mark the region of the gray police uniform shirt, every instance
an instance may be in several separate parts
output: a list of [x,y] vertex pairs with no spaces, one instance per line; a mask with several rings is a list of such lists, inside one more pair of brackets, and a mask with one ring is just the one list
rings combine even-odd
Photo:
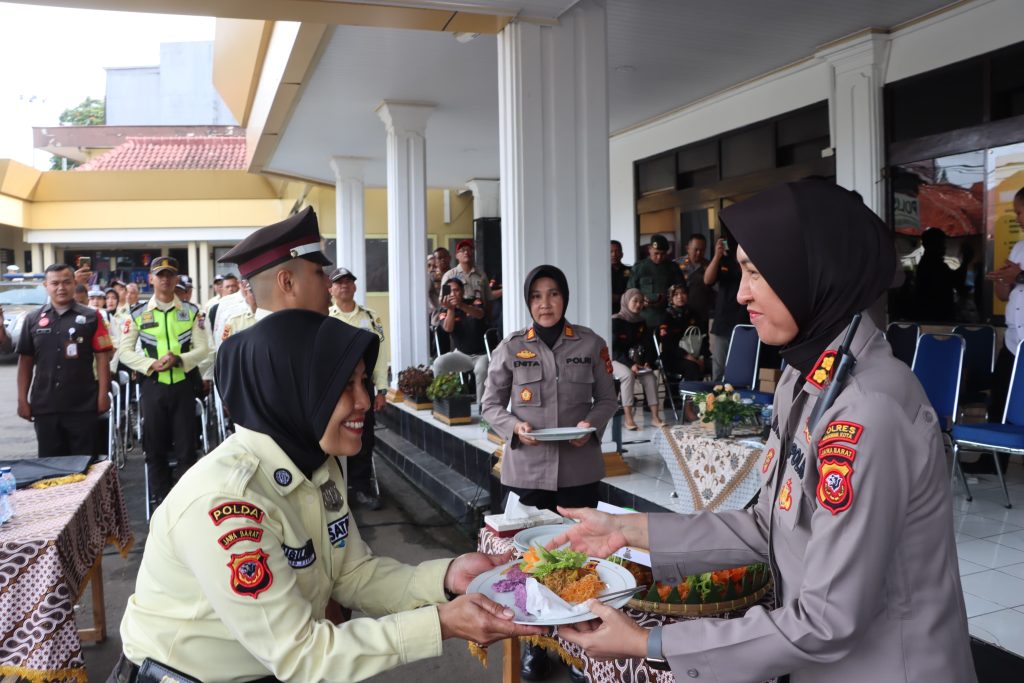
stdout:
[[740,683],[791,673],[791,683],[929,682],[970,683],[976,681],[955,549],[949,476],[937,417],[920,385],[907,366],[894,358],[879,329],[865,316],[851,346],[858,363],[836,401],[810,433],[806,424],[834,362],[827,351],[794,397],[799,371],[787,368],[775,396],[775,421],[759,465],[764,483],[754,509],[690,515],[651,514],[649,532],[655,578],[672,583],[687,575],[768,560],[771,544],[779,571],[776,609],[754,606],[741,620],[704,619],[665,626],[662,649],[677,677]]
[[[512,487],[548,490],[594,483],[605,475],[600,443],[602,433],[618,406],[607,345],[601,337],[588,328],[566,323],[563,332],[551,349],[541,340],[532,327],[512,333],[494,351],[489,367],[486,390],[481,403],[481,413],[491,427],[507,444],[502,459],[502,483]],[[575,447],[566,442],[543,442],[535,446],[525,446],[512,431],[518,421],[528,422],[533,429],[576,426],[582,420],[590,422],[597,432],[583,446]],[[511,399],[511,412],[506,409]]]

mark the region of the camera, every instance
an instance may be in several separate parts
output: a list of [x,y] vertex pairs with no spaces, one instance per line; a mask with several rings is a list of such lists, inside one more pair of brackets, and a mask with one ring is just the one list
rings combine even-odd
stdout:
[[441,292],[441,298],[445,298],[451,295],[451,286],[450,282],[446,282],[446,283],[442,285]]

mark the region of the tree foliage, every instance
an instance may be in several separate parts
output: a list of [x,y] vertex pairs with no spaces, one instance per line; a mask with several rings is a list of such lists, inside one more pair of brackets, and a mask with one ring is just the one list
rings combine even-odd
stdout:
[[[105,101],[86,96],[84,101],[75,107],[64,110],[58,118],[61,125],[88,126],[105,124]],[[77,162],[54,155],[51,159],[51,170],[69,170],[79,165]]]
[[62,125],[105,125],[105,101],[87,97],[84,101],[75,107],[67,109],[60,115],[59,120]]

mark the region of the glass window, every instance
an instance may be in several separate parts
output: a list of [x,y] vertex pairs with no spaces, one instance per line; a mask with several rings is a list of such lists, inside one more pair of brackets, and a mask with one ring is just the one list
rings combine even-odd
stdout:
[[892,296],[890,318],[932,323],[979,322],[988,315],[983,299],[985,254],[985,150],[971,152],[910,163],[891,168],[892,205],[891,212],[897,250],[905,276],[902,286]]

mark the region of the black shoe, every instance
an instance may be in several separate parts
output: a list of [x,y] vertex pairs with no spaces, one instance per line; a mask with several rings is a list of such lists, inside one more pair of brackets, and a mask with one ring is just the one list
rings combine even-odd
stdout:
[[357,491],[354,496],[356,503],[366,509],[371,511],[380,509],[382,506],[382,501],[378,496],[360,491]]
[[587,679],[584,671],[574,666],[569,666],[569,676],[570,680],[574,683],[586,683]]
[[520,678],[529,681],[541,681],[548,677],[551,669],[551,664],[546,651],[541,646],[524,644],[522,649]]

